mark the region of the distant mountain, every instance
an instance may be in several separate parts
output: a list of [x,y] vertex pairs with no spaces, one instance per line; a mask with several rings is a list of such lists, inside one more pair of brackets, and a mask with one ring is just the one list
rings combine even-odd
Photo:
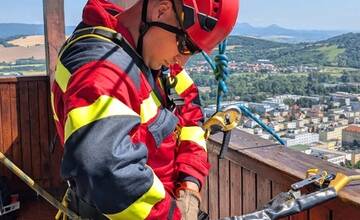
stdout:
[[332,37],[346,33],[346,31],[330,31],[308,30],[297,30],[287,29],[274,24],[266,27],[255,27],[247,23],[237,23],[233,30],[232,35],[237,35],[253,37],[280,42],[291,43],[310,42],[314,42],[327,39]]
[[[238,23],[234,28],[232,35],[238,35],[245,36],[274,41],[280,42],[291,43],[310,42],[314,42],[323,40],[339,35],[346,33],[343,31],[328,31],[306,30],[296,30],[288,29],[281,27],[277,25],[271,25],[267,27],[255,27],[247,23]],[[32,24],[10,23],[0,23],[0,39],[5,39],[17,36],[32,35],[40,35],[44,33],[44,28],[43,24]],[[75,26],[66,26],[66,34],[69,35],[74,30]]]
[[[239,62],[255,62],[260,59],[267,59],[276,64],[282,66],[299,65],[304,64],[304,65],[349,67],[360,68],[360,33],[345,33],[334,31],[304,31],[287,29],[274,25],[264,28],[257,28],[245,23],[237,25],[233,33],[236,34],[248,35],[246,36],[231,36],[228,42],[229,46],[228,55],[230,59]],[[1,39],[22,35],[35,35],[44,34],[43,25],[31,24],[0,24],[0,44],[7,42]],[[70,34],[74,30],[75,26],[68,26],[66,29],[66,34]],[[277,40],[277,42],[266,40],[265,39]],[[301,43],[293,43],[295,42],[303,42]]]
[[360,33],[349,33],[313,43],[300,43],[296,44],[282,43],[242,36],[231,36],[228,42],[229,48],[228,53],[229,59],[238,62],[255,62],[260,59],[265,59],[269,60],[273,63],[281,66],[300,65],[328,66],[360,68]]
[[[4,39],[13,37],[17,36],[32,35],[40,35],[44,34],[44,25],[42,24],[31,24],[11,23],[0,23],[0,39]],[[66,34],[70,34],[74,29],[76,27],[72,26],[67,26],[66,29]]]

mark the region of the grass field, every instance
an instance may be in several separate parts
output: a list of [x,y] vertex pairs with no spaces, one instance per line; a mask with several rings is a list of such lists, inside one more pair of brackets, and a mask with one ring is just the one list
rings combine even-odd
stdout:
[[14,62],[18,59],[26,59],[31,58],[35,59],[44,60],[45,58],[45,50],[44,45],[40,45],[42,46],[19,47],[4,47],[0,48],[0,63],[3,62],[9,63]]
[[46,71],[21,71],[21,73],[25,76],[37,76],[46,75]]
[[345,52],[345,49],[341,48],[339,48],[335,45],[330,45],[332,46],[325,46],[318,48],[319,51],[326,55],[327,59],[330,63],[336,63],[336,60],[337,56]]
[[9,43],[17,46],[24,47],[29,47],[39,45],[43,45],[44,43],[44,36],[42,35],[34,35],[32,36],[28,36],[19,38],[8,42]]
[[339,75],[339,76],[343,74],[344,71],[359,71],[360,73],[360,69],[353,68],[341,67],[324,67],[322,72],[334,75]]

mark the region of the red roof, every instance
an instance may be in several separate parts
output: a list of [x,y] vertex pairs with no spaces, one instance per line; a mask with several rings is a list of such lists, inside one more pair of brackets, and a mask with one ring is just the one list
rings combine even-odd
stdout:
[[344,129],[345,131],[350,132],[356,133],[360,133],[360,127],[358,126],[352,125]]

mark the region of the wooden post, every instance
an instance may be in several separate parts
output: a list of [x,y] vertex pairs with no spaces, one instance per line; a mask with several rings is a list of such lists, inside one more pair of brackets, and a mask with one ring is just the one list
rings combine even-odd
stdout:
[[49,75],[50,83],[51,87],[54,78],[56,62],[58,53],[61,47],[65,40],[65,31],[64,8],[64,0],[43,0],[44,23],[45,45],[46,54],[47,74]]
[[138,1],[139,0],[110,0],[113,2],[125,8],[126,8],[130,7]]

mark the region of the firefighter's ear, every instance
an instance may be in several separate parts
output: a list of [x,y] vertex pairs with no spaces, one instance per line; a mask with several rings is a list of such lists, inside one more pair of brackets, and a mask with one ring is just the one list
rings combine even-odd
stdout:
[[161,0],[159,1],[158,2],[157,19],[160,20],[165,21],[169,18],[171,17],[172,9],[172,5],[171,1],[167,0]]

